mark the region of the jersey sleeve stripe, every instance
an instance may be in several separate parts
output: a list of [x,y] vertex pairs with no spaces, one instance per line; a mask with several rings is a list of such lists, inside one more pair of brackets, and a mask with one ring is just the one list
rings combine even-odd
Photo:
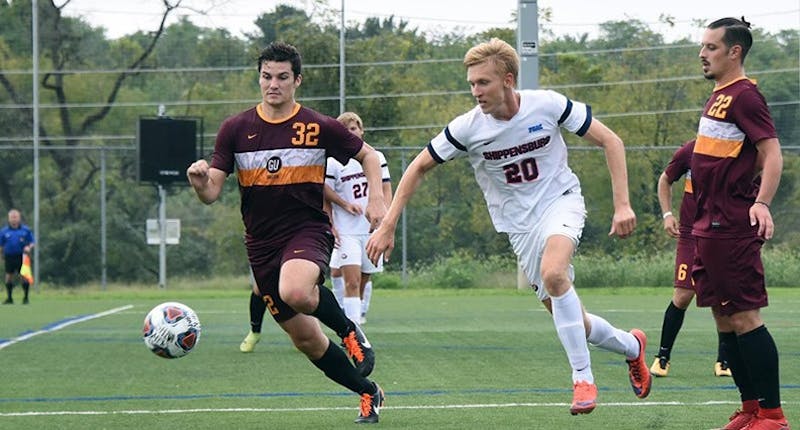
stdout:
[[438,155],[433,147],[431,143],[430,142],[427,146],[428,151],[432,157],[437,163],[441,164],[445,162],[445,160]]
[[284,166],[276,173],[269,173],[266,168],[246,169],[248,170],[241,169],[237,171],[239,182],[242,187],[259,186],[292,185],[306,183],[315,183],[322,184],[324,181],[324,170],[323,166]]
[[564,111],[561,116],[558,120],[558,124],[560,125],[568,118],[571,113],[573,105],[572,101],[568,98],[567,99],[567,103]]
[[460,150],[465,152],[467,151],[466,147],[453,137],[449,130],[449,127],[446,127],[444,130],[445,135],[449,143],[450,143],[455,147]]
[[684,192],[686,193],[693,194],[693,188],[691,180],[691,178],[688,174],[684,182]]
[[584,122],[581,126],[576,132],[576,136],[577,135],[582,137],[587,132],[589,127],[590,127],[592,120],[591,107],[590,105],[586,105],[586,118]]

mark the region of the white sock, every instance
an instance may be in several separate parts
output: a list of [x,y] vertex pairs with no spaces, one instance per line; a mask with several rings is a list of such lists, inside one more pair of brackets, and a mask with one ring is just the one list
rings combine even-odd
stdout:
[[365,285],[363,294],[361,311],[362,315],[366,315],[369,309],[371,298],[373,287],[372,281],[370,279]]
[[345,291],[344,278],[340,276],[338,277],[331,277],[332,286],[332,290],[338,302],[340,307],[343,307],[344,289]]
[[639,354],[639,342],[632,334],[616,328],[603,318],[593,314],[587,313],[589,319],[591,324],[591,329],[587,341],[594,346],[613,352],[625,355],[628,360],[633,360],[637,358]]
[[551,296],[553,318],[557,333],[566,352],[568,359],[573,370],[573,382],[584,381],[594,383],[589,353],[583,320],[581,303],[573,286],[566,293],[559,297]]
[[357,323],[360,321],[361,301],[359,297],[344,297],[343,302],[345,315],[352,321]]

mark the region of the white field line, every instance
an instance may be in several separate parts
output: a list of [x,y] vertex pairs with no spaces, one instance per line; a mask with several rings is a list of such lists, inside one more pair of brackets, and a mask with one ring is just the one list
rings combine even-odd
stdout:
[[[84,415],[88,416],[115,415],[185,414],[200,413],[259,413],[292,412],[348,411],[358,409],[353,407],[307,407],[303,408],[204,408],[182,409],[146,410],[114,410],[110,411],[96,410],[74,411],[36,411],[0,413],[0,417],[22,417]],[[571,403],[562,403],[508,403],[474,404],[428,405],[384,406],[382,410],[433,410],[456,409],[491,409],[517,407],[568,407]],[[603,403],[598,406],[635,407],[688,406],[737,405],[741,402],[726,401],[683,402],[672,401],[668,402],[625,402]],[[784,405],[800,403],[800,402],[784,402]]]
[[25,334],[11,339],[3,343],[0,343],[0,350],[12,345],[29,339],[35,336],[56,331],[74,324],[102,317],[130,309],[134,305],[127,305],[117,308],[111,309],[106,311],[69,320],[63,322],[43,329]]

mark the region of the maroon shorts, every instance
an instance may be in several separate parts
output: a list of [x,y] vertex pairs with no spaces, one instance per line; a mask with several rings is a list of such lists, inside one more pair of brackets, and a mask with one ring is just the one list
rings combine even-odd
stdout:
[[695,251],[695,240],[693,235],[682,233],[678,239],[675,262],[674,285],[675,288],[694,290],[694,282],[692,278],[692,269]]
[[315,263],[320,269],[318,283],[320,287],[324,281],[324,274],[328,267],[329,260],[334,243],[334,239],[329,225],[313,223],[303,226],[283,244],[266,243],[252,239],[248,239],[246,244],[249,260],[256,283],[267,305],[267,309],[277,322],[287,321],[298,313],[282,300],[279,294],[279,287],[280,271],[284,262],[293,259],[303,259]]
[[739,312],[759,309],[768,305],[763,266],[760,252],[764,240],[759,237],[752,237],[732,239],[725,239],[696,237],[696,253],[694,261],[692,276],[695,282],[695,288],[697,295],[696,304],[701,307],[711,307],[717,315],[728,316]]

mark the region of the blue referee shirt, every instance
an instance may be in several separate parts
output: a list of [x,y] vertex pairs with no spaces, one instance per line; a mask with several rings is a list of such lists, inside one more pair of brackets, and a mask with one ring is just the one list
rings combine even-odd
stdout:
[[0,246],[2,246],[4,255],[22,255],[24,247],[34,243],[34,238],[32,233],[28,226],[22,224],[17,228],[12,228],[8,225],[4,226],[0,231]]

